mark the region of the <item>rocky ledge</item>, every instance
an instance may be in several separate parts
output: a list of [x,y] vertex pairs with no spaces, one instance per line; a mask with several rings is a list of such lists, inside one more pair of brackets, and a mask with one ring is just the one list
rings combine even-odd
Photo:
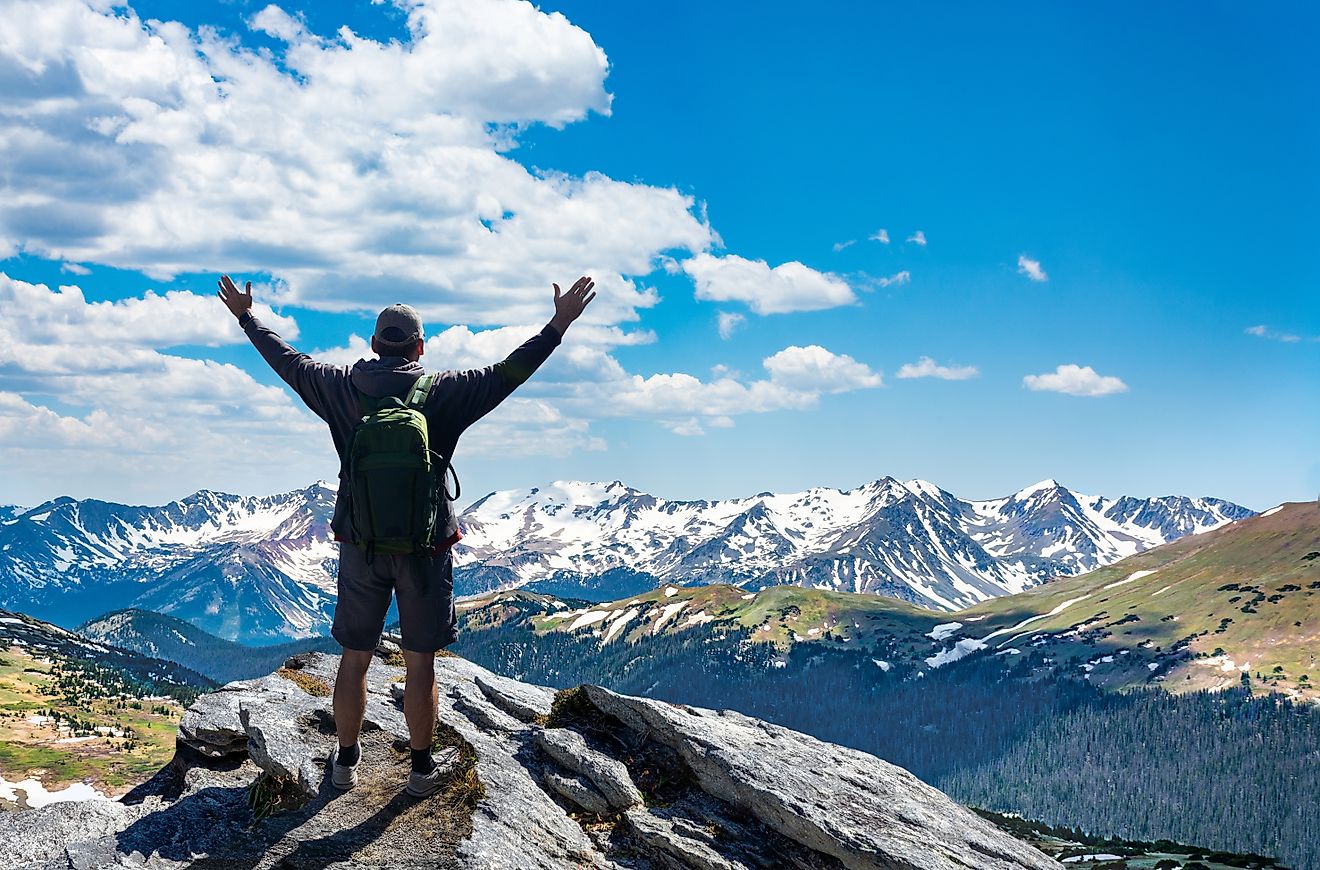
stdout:
[[497,676],[461,658],[436,659],[441,704],[436,740],[457,750],[448,788],[421,802],[403,794],[408,764],[406,731],[399,700],[403,672],[386,657],[372,663],[359,787],[338,793],[323,774],[333,735],[329,693],[338,659],[331,655],[309,654],[260,679],[232,683],[196,702],[181,722],[177,757],[154,778],[118,801],[53,804],[42,809],[0,814],[0,865],[27,868],[179,867],[254,868],[447,867],[487,870],[557,868],[877,870],[895,868],[1060,868],[1058,864],[900,769],[877,758],[732,712],[707,710],[621,695],[590,685],[560,693]]

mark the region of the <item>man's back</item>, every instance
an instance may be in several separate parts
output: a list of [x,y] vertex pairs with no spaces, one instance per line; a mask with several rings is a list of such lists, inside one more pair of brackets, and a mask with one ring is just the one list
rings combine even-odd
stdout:
[[[320,363],[294,349],[251,314],[239,321],[251,341],[277,374],[297,393],[310,410],[327,423],[341,465],[339,493],[331,526],[340,540],[348,540],[352,498],[343,475],[343,458],[361,414],[356,390],[372,398],[403,395],[426,371],[419,361],[399,356],[387,356],[343,366]],[[549,324],[499,363],[480,369],[438,372],[423,411],[427,419],[431,449],[451,461],[459,438],[466,429],[501,403],[543,363],[562,340],[558,331]],[[450,539],[457,529],[448,527],[440,539]],[[452,504],[447,513],[452,519]]]

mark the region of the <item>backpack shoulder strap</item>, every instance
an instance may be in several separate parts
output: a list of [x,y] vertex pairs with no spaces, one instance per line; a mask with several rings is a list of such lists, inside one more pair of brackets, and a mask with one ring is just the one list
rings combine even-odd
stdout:
[[435,374],[426,374],[418,379],[407,395],[405,403],[408,407],[418,411],[422,410],[430,394],[436,378]]

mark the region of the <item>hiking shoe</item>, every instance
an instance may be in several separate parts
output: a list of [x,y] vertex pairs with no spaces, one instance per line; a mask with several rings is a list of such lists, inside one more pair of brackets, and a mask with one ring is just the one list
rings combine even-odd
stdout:
[[339,749],[337,745],[332,751],[330,757],[331,777],[332,785],[341,790],[347,790],[353,788],[357,783],[356,765],[342,765],[338,762],[339,754]]
[[435,764],[431,772],[426,774],[415,772],[410,773],[408,784],[405,790],[408,795],[415,798],[423,798],[431,796],[443,786],[453,772],[457,765],[459,754],[456,747],[447,747],[432,758]]

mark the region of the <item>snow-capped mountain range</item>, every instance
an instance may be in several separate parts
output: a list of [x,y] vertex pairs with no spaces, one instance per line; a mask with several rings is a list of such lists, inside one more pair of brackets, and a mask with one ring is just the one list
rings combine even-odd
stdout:
[[661,581],[684,584],[724,582],[753,589],[783,583],[846,591],[885,594],[937,609],[954,610],[1003,594],[1018,592],[1052,578],[1083,573],[1148,548],[1252,515],[1252,511],[1218,499],[1173,496],[1153,499],[1111,498],[1078,494],[1049,479],[1006,497],[982,501],[964,501],[926,481],[883,478],[848,491],[826,488],[719,501],[667,501],[622,485],[561,482],[535,489],[493,492],[463,514],[464,537],[455,559],[475,574],[469,581],[493,589],[538,582],[563,595],[571,594],[573,582],[589,584],[610,572],[644,575],[646,589]]
[[305,489],[267,497],[240,496],[204,491],[160,507],[130,506],[95,500],[55,499],[0,522],[0,605],[72,626],[88,618],[128,606],[172,614],[217,635],[247,642],[265,643],[323,634],[333,609],[338,546],[331,540],[329,526],[335,494],[332,488],[319,483]]
[[[1246,508],[1214,498],[1111,498],[1079,495],[1051,480],[1000,499],[965,501],[927,482],[884,478],[848,491],[824,488],[717,501],[668,501],[619,483],[556,482],[548,486],[491,493],[465,510],[459,523],[465,535],[454,551],[459,594],[526,585],[603,600],[665,583],[694,584],[724,582],[755,588],[782,583],[885,594],[948,611],[1064,576],[1082,573],[1153,546],[1252,515]],[[328,528],[335,490],[322,482],[306,489],[267,497],[244,497],[204,491],[161,507],[134,507],[92,500],[57,499],[0,520],[0,604],[71,625],[110,610],[131,606],[171,614],[224,638],[263,643],[324,633],[335,597],[336,548]]]

